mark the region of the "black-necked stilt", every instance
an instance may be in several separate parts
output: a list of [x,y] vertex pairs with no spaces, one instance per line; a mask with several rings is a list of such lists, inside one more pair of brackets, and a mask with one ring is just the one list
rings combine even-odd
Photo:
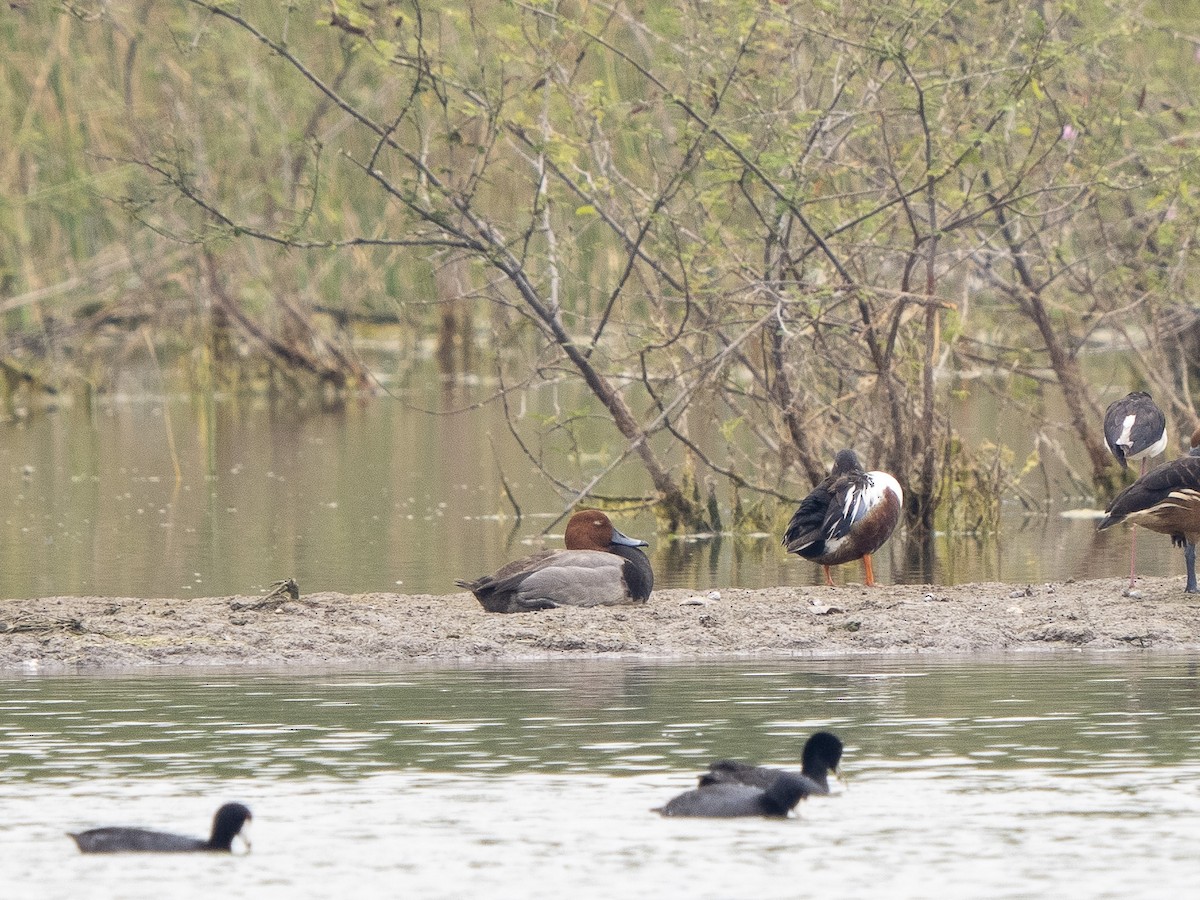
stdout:
[[[1157,456],[1165,450],[1167,444],[1165,415],[1145,391],[1135,391],[1112,403],[1106,410],[1104,421],[1104,434],[1106,443],[1110,451],[1123,468],[1128,468],[1128,461],[1140,461],[1140,475],[1145,475],[1147,459]],[[1131,536],[1130,586],[1135,585],[1136,530]]]

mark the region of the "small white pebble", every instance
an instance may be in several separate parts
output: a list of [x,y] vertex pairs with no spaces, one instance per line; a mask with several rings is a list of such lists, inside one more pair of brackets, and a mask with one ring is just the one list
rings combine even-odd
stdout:
[[1008,607],[1006,611],[1011,614],[1018,615],[1023,614],[1023,608],[1017,604],[1012,606]]
[[717,601],[721,600],[721,593],[716,590],[711,590],[707,595],[708,599],[712,601]]
[[1126,589],[1122,592],[1122,596],[1132,599],[1143,599],[1145,595],[1139,589]]
[[928,602],[936,599],[932,593],[926,593],[923,599]]

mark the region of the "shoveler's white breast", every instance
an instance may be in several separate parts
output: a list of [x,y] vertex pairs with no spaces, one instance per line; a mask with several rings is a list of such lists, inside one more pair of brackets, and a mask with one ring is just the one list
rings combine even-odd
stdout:
[[[861,491],[861,499],[859,509],[853,518],[854,522],[870,509],[883,502],[886,492],[890,491],[895,494],[897,500],[902,506],[903,502],[903,494],[900,484],[891,474],[881,471],[871,471],[866,473],[868,486]],[[847,509],[849,511],[849,498]]]
[[826,538],[826,554],[832,556],[849,537],[852,527],[867,515],[869,511],[884,502],[887,493],[893,493],[897,503],[902,506],[903,502],[903,492],[897,480],[888,473],[880,471],[865,472],[865,485],[855,487],[847,492],[840,519],[834,524]]

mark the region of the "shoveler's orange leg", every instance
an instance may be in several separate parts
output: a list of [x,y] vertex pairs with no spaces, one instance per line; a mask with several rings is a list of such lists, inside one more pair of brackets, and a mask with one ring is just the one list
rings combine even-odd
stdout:
[[872,563],[870,554],[865,554],[863,557],[863,561],[865,572],[865,582],[867,586],[875,586]]
[[827,565],[823,565],[823,568],[825,576],[825,581],[827,586],[835,586],[831,576],[831,568]]

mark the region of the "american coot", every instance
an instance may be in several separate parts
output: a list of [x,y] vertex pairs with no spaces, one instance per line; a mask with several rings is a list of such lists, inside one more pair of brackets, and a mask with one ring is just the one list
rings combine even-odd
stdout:
[[250,810],[240,803],[229,803],[220,807],[214,817],[211,836],[208,840],[137,828],[119,827],[106,827],[70,834],[82,853],[145,852],[230,852],[233,839],[241,830],[245,822],[252,818]]
[[647,542],[628,537],[615,529],[606,515],[597,511],[581,511],[571,517],[565,531],[565,550],[547,550],[507,564],[496,572],[473,581],[457,581],[458,586],[469,589],[488,612],[506,613],[528,611],[565,606],[587,607],[646,601],[652,591],[654,578],[649,561],[639,547],[647,546]]
[[1196,543],[1200,538],[1200,428],[1191,437],[1191,450],[1188,455],[1158,466],[1136,480],[1110,502],[1096,529],[1102,530],[1124,521],[1170,536],[1174,545],[1183,547],[1187,577],[1185,592],[1199,593],[1195,569]]
[[[829,732],[816,732],[808,738],[802,752],[802,771],[799,777],[805,788],[805,796],[830,794],[828,775],[830,771],[836,772],[842,756],[843,743],[837,736]],[[700,786],[722,783],[737,783],[765,789],[771,785],[783,770],[753,765],[733,760],[719,760],[711,764],[709,771],[699,777]]]
[[790,521],[782,542],[787,551],[822,564],[826,584],[832,586],[831,567],[862,558],[866,585],[875,585],[871,557],[891,535],[899,520],[903,501],[903,492],[897,480],[885,471],[863,471],[854,451],[847,449],[837,453],[832,471],[802,502]]
[[664,816],[677,817],[786,817],[790,811],[806,795],[807,787],[804,778],[782,771],[767,789],[738,783],[715,783],[687,791],[675,797],[663,806],[654,810]]
[[[1161,454],[1167,447],[1166,422],[1165,414],[1154,402],[1149,394],[1143,391],[1134,391],[1109,405],[1104,416],[1104,437],[1109,450],[1123,468],[1128,468],[1128,461],[1140,461],[1140,475],[1145,475],[1147,459]],[[1131,535],[1130,588],[1136,583],[1135,565],[1136,545],[1136,529]]]

